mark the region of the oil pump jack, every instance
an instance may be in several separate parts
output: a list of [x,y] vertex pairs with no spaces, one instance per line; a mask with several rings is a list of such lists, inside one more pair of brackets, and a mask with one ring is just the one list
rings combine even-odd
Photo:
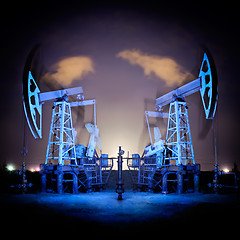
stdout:
[[[218,83],[216,69],[213,59],[209,52],[205,52],[200,69],[198,78],[156,99],[156,109],[159,111],[146,111],[145,113],[151,144],[145,148],[142,158],[137,154],[133,154],[132,158],[128,158],[128,167],[131,173],[132,179],[136,186],[142,190],[148,189],[155,190],[160,190],[164,193],[171,191],[176,191],[179,193],[186,191],[199,191],[199,177],[200,165],[196,164],[194,154],[188,114],[188,106],[184,98],[199,91],[201,96],[206,119],[213,119],[216,111],[218,95]],[[160,129],[156,126],[154,129],[155,142],[153,144],[149,122],[149,117],[153,117],[168,118],[166,140],[161,139]],[[162,111],[164,106],[170,104],[168,113]]]
[[[26,118],[30,131],[35,139],[42,139],[42,106],[45,102],[54,101],[52,109],[52,115],[45,161],[41,166],[42,191],[54,191],[60,193],[67,191],[75,193],[79,191],[88,191],[94,189],[102,189],[107,182],[113,166],[113,159],[109,159],[107,154],[102,154],[99,158],[95,150],[96,145],[101,149],[101,142],[99,136],[99,130],[96,123],[96,99],[85,100],[82,87],[78,87],[46,92],[41,92],[35,80],[31,71],[31,63],[34,55],[31,51],[26,62],[24,70],[22,87],[23,95],[23,105]],[[73,127],[71,109],[74,107],[93,105],[94,111],[94,123],[88,123],[84,125],[90,134],[89,142],[87,148],[81,145],[75,145],[76,130]],[[68,97],[77,95],[77,101],[70,101]]]

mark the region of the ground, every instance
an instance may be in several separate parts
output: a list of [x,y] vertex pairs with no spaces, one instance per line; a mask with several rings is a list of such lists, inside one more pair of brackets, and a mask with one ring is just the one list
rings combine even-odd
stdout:
[[39,226],[76,226],[83,230],[87,227],[96,230],[118,231],[147,232],[151,229],[157,231],[169,229],[173,229],[180,226],[184,229],[213,229],[214,226],[223,227],[229,231],[234,231],[235,224],[237,224],[240,211],[240,199],[238,194],[199,194],[191,193],[178,195],[176,194],[167,194],[143,192],[134,192],[130,190],[124,193],[122,201],[117,200],[117,194],[113,191],[93,192],[89,193],[71,194],[61,194],[63,195],[49,193],[43,194],[0,194],[1,208],[1,218],[5,220],[3,225],[21,225],[28,226],[32,225]]

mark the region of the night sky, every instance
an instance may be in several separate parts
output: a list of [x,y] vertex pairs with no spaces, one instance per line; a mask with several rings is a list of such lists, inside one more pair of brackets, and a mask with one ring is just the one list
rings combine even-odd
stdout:
[[[142,154],[145,146],[150,142],[144,114],[144,110],[154,110],[155,99],[181,85],[197,78],[203,52],[202,46],[207,46],[215,60],[219,84],[219,99],[214,123],[216,127],[219,167],[232,169],[235,162],[240,167],[238,154],[239,146],[238,136],[240,131],[238,119],[240,115],[238,103],[239,81],[238,77],[239,57],[239,35],[237,1],[233,6],[222,1],[214,5],[203,1],[190,5],[186,3],[174,4],[174,2],[156,5],[153,1],[111,3],[95,3],[89,0],[87,4],[75,3],[70,1],[45,3],[41,1],[30,4],[21,2],[13,7],[10,3],[5,3],[1,15],[1,120],[1,164],[12,163],[20,169],[22,158],[21,154],[22,144],[23,120],[22,93],[21,89],[23,70],[27,55],[36,44],[40,44],[39,65],[42,76],[37,80],[42,91],[57,90],[59,86],[68,87],[82,86],[87,99],[97,99],[97,122],[103,147],[102,152],[116,157],[119,144],[126,152]],[[187,103],[196,163],[201,163],[201,170],[212,170],[214,166],[214,154],[213,133],[210,122],[205,119],[200,94],[196,93],[186,98]],[[50,123],[52,102],[43,105],[43,140],[35,140],[28,129],[27,136],[28,149],[27,168],[35,167],[44,162]],[[84,127],[84,123],[93,121],[93,109],[89,105],[84,111],[73,108],[73,123],[78,132],[77,139],[80,144],[87,144],[89,135]],[[151,119],[151,126],[159,126],[164,137],[166,133],[167,120]]]

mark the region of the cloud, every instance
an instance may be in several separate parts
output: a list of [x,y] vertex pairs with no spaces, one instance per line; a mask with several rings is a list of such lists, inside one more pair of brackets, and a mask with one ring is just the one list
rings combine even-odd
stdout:
[[130,64],[134,65],[138,65],[142,67],[145,75],[149,76],[153,73],[154,74],[159,78],[165,81],[165,83],[169,86],[182,83],[188,77],[192,74],[188,72],[174,60],[171,58],[167,57],[163,57],[155,55],[150,55],[142,53],[140,50],[125,50],[118,53],[117,56],[128,61]]
[[44,79],[46,81],[50,81],[54,79],[60,84],[66,87],[67,86],[71,85],[71,83],[75,80],[80,80],[87,74],[91,72],[93,73],[94,72],[93,63],[91,59],[91,58],[83,56],[77,56],[75,57],[69,57],[62,60],[53,66],[54,72],[55,73],[49,73],[45,74]]

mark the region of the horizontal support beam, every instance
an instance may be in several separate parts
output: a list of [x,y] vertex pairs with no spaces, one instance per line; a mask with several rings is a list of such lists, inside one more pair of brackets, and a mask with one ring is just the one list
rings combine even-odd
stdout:
[[73,107],[81,106],[94,105],[96,102],[96,100],[94,99],[90,100],[86,100],[74,102],[70,102],[70,106]]
[[83,91],[82,87],[74,87],[76,88],[72,88],[60,90],[47,92],[41,93],[39,93],[39,102],[42,103],[47,102],[45,101],[55,100],[55,99],[63,97],[65,95],[70,96],[72,95],[83,94]]
[[172,102],[175,98],[176,97],[184,97],[192,94],[200,90],[201,88],[201,78],[197,78],[197,79],[178,88],[156,99],[156,106],[157,106],[161,107],[166,105]]

